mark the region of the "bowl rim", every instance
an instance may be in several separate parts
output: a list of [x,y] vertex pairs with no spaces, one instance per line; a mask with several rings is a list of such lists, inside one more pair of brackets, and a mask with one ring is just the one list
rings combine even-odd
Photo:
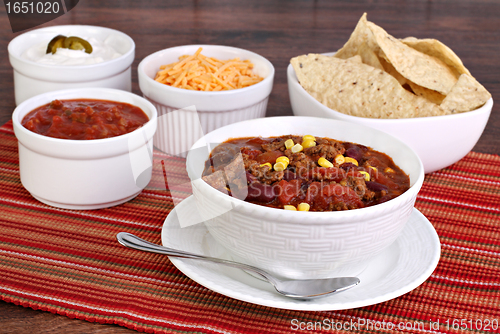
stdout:
[[[423,163],[417,153],[407,144],[395,137],[382,131],[361,124],[332,119],[330,121],[342,124],[343,123],[362,128],[390,137],[414,156],[419,164],[418,169],[418,174],[413,184],[402,194],[386,202],[367,207],[356,209],[340,211],[325,211],[321,212],[311,211],[304,212],[298,211],[284,210],[251,203],[225,194],[212,187],[201,178],[194,180],[189,176],[192,183],[194,182],[214,197],[221,196],[232,204],[233,209],[238,208],[253,208],[270,217],[274,215],[283,215],[292,218],[308,216],[326,217],[333,214],[337,216],[336,219],[349,218],[351,219],[356,216],[362,217],[363,214],[372,214],[391,206],[400,206],[405,201],[409,199],[416,190],[415,198],[422,185],[425,176]],[[286,121],[287,118],[300,119],[315,119],[324,121],[324,118],[303,116],[279,116],[277,117],[269,117],[244,121],[227,125],[210,132],[195,142],[195,143],[189,151],[186,162],[186,167],[188,175],[194,174],[193,168],[190,163],[190,153],[203,142],[210,143],[205,137],[216,131],[222,131],[239,123],[261,121],[267,119],[278,119]],[[319,225],[324,225],[328,223],[322,221],[308,222],[308,224]],[[287,222],[294,224],[301,224],[292,219]]]
[[[474,116],[475,114],[490,113],[493,105],[493,98],[488,99],[485,104],[478,108],[467,112],[462,112],[454,114],[423,117],[401,118],[391,119],[373,118],[348,115],[328,107],[317,100],[304,89],[300,84],[291,63],[287,67],[287,71],[288,85],[292,85],[292,87],[297,89],[301,93],[307,96],[308,99],[311,100],[314,105],[321,108],[325,112],[333,114],[345,121],[356,122],[352,120],[363,120],[368,123],[372,122],[375,124],[380,123],[397,124],[410,121],[413,122],[424,122],[431,119],[438,120],[446,120],[452,117],[459,119],[465,117]],[[322,55],[331,56],[337,52],[330,52],[328,53],[322,53]]]
[[[131,56],[131,54],[135,54],[135,48],[136,46],[134,41],[130,36],[123,32],[118,30],[106,27],[89,25],[58,25],[34,29],[17,36],[10,41],[7,48],[9,56],[20,62],[46,69],[69,70],[88,69],[92,69],[104,66],[108,66],[112,63],[119,62]],[[130,49],[119,57],[98,63],[86,65],[57,65],[43,64],[32,61],[19,56],[12,51],[13,45],[16,42],[27,36],[41,31],[55,29],[73,28],[99,29],[111,32],[118,34],[127,39],[130,43]]]
[[[241,93],[250,92],[251,90],[260,88],[260,86],[271,84],[274,79],[275,69],[272,63],[266,58],[252,51],[236,47],[230,46],[211,44],[190,44],[188,45],[184,45],[167,48],[155,52],[143,58],[139,64],[137,69],[139,78],[143,77],[146,81],[146,83],[157,89],[163,89],[176,94],[183,93],[187,93],[202,96],[208,96],[212,95],[223,96],[232,95]],[[262,81],[247,87],[229,90],[217,91],[197,91],[174,87],[160,83],[156,81],[145,73],[144,68],[148,62],[162,54],[182,48],[198,48],[200,47],[220,48],[230,50],[234,50],[239,52],[243,51],[253,55],[262,60],[270,70],[270,72]]]
[[[40,94],[30,98],[24,101],[15,108],[11,118],[15,129],[22,132],[25,135],[39,141],[41,140],[48,143],[63,143],[69,145],[84,146],[88,146],[111,143],[124,140],[124,139],[134,135],[137,131],[144,131],[145,127],[149,126],[157,121],[157,111],[153,104],[146,99],[134,93],[112,88],[91,87],[87,88],[83,88],[59,90]],[[80,140],[57,138],[47,136],[33,132],[24,127],[19,120],[18,115],[27,108],[26,105],[30,104],[34,100],[56,94],[64,94],[81,93],[84,97],[67,98],[63,98],[60,100],[83,99],[105,100],[102,98],[85,97],[86,94],[93,93],[91,92],[118,93],[140,100],[147,105],[151,112],[151,117],[143,110],[150,119],[140,127],[130,132],[117,136],[106,138],[87,140]],[[45,105],[44,104],[33,108],[24,115],[23,118],[30,112],[39,107]],[[118,102],[109,98],[107,101]],[[121,103],[127,103],[129,102],[119,102]],[[129,103],[137,107],[139,106]]]

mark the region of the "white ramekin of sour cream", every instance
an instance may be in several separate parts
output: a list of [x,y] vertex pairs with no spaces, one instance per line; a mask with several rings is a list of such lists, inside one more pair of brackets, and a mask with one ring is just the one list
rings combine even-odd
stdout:
[[[95,26],[71,25],[55,26],[33,30],[20,35],[13,39],[8,45],[9,59],[14,71],[15,101],[17,105],[31,97],[51,91],[74,88],[99,87],[112,88],[131,91],[131,66],[135,56],[135,43],[128,35],[113,29]],[[55,54],[46,54],[48,43],[57,35],[80,37],[88,41],[92,46],[93,51],[90,55],[81,50],[58,49]]]

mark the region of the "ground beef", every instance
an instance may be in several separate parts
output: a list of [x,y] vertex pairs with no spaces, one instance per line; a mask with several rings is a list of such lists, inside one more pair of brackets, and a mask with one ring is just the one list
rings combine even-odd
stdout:
[[284,176],[284,171],[270,171],[266,172],[266,179],[264,183],[271,184],[282,180]]
[[290,162],[289,161],[289,166],[293,167],[296,172],[300,175],[307,172],[310,169],[318,166],[315,161],[305,154],[301,152],[296,153],[292,153],[290,149],[288,149],[284,151],[285,155],[289,158]]
[[247,170],[261,182],[267,184],[271,184],[275,182],[280,181],[284,176],[284,171],[278,171],[270,170],[268,166],[261,166],[261,164],[256,161],[251,159],[248,154],[242,154],[243,164],[245,169]]
[[266,151],[272,151],[279,150],[284,151],[285,149],[285,139],[283,138],[277,138],[271,142],[267,144],[262,144],[262,149]]
[[249,157],[249,155],[243,153],[242,156],[245,169],[249,169],[251,165],[257,164],[257,162]]
[[334,162],[334,158],[339,154],[343,154],[345,151],[343,145],[337,142],[332,142],[334,143],[321,144],[311,147],[305,149],[304,152],[312,157],[316,162],[319,158],[323,157],[329,161]]
[[255,164],[251,164],[248,169],[251,174],[258,178],[260,182],[267,184],[270,184],[280,180],[283,179],[284,173],[283,171],[278,171],[270,170],[268,166],[260,166],[260,164],[256,163]]
[[329,206],[329,210],[327,211],[340,211],[349,210],[350,208],[346,203],[342,202],[338,202],[334,203],[330,203]]
[[367,199],[372,199],[375,194],[375,193],[367,188],[364,178],[356,176],[348,175],[347,178],[347,185],[351,188],[357,193],[360,198]]

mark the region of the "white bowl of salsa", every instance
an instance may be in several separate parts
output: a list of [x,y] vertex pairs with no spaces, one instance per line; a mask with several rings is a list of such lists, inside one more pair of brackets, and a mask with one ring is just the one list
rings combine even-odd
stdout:
[[142,97],[121,90],[101,88],[88,88],[50,92],[33,97],[20,104],[14,111],[12,119],[15,134],[18,140],[20,175],[23,186],[39,201],[52,206],[70,209],[99,209],[124,203],[138,195],[151,179],[153,136],[156,130],[157,118],[156,108]]

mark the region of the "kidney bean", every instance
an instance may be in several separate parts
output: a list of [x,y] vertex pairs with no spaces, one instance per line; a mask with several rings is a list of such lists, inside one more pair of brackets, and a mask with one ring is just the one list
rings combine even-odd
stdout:
[[285,170],[284,173],[283,179],[287,181],[293,180],[298,178],[297,174],[289,170]]
[[362,157],[362,152],[360,148],[354,145],[353,145],[347,149],[344,154],[345,156],[350,157],[358,161],[359,162]]
[[258,178],[251,174],[250,172],[246,171],[246,178],[248,183],[251,183],[258,182]]
[[388,190],[388,187],[384,185],[377,182],[371,181],[365,181],[365,183],[368,189],[373,191],[377,191]]
[[248,185],[248,194],[245,200],[258,201],[256,202],[268,203],[274,200],[276,196],[274,188],[272,186],[258,182],[255,182]]
[[343,145],[346,150],[352,147],[356,147],[363,151],[364,152],[368,151],[368,147],[360,144],[356,144],[348,142],[344,142]]
[[378,200],[377,204],[383,203],[389,201],[391,198],[392,200],[392,197],[388,195],[386,195],[382,197]]
[[352,163],[348,162],[346,163],[342,163],[344,164],[340,165],[340,168],[345,170],[348,171],[352,168],[356,168],[354,169],[357,170],[355,165]]

